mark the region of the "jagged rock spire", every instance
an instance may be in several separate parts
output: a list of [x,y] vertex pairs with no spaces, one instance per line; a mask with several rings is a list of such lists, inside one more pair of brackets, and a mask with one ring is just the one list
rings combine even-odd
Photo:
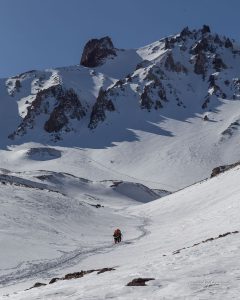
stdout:
[[102,64],[105,58],[112,55],[116,56],[116,51],[110,37],[107,36],[100,39],[92,39],[87,42],[84,48],[80,64],[86,67],[96,67]]

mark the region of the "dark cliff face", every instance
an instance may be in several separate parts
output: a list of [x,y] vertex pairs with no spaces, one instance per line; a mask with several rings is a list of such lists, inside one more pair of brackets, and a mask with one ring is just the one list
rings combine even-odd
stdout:
[[112,101],[107,98],[107,92],[101,89],[100,88],[99,94],[94,105],[92,109],[92,112],[90,117],[90,121],[88,127],[91,129],[95,129],[100,121],[102,122],[105,120],[106,116],[105,112],[108,111],[115,111],[115,108],[112,102]]
[[60,92],[56,97],[57,101],[57,104],[51,113],[49,118],[47,122],[45,123],[44,128],[47,132],[51,133],[52,132],[59,132],[62,128],[68,124],[70,119],[75,119],[79,120],[85,116],[85,111],[77,95],[74,91],[75,90],[69,89],[71,90],[61,90],[61,94]]
[[[86,111],[81,102],[79,98],[73,89],[64,89],[60,84],[58,85],[52,86],[47,89],[42,90],[36,94],[36,98],[28,108],[27,115],[23,119],[16,131],[9,135],[9,138],[13,139],[17,136],[20,136],[26,133],[28,129],[33,129],[36,122],[37,117],[41,115],[47,116],[48,118],[44,125],[45,131],[49,133],[58,133],[63,129],[66,131],[70,131],[69,125],[70,121],[75,119],[78,120],[82,119],[85,115]],[[51,109],[52,105],[55,108]]]
[[80,64],[86,67],[96,67],[102,64],[107,57],[112,56],[116,56],[116,51],[112,42],[110,38],[108,36],[100,39],[92,39],[88,41],[84,48]]

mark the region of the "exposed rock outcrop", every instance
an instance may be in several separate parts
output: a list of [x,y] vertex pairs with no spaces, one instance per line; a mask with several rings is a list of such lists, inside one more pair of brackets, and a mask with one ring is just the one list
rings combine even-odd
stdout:
[[179,254],[181,252],[186,249],[192,248],[200,245],[206,243],[214,241],[224,237],[229,236],[227,235],[239,234],[239,232],[237,229],[236,231],[228,232],[221,234],[217,235],[219,236],[209,238],[200,242],[196,243],[191,246],[186,247],[176,250],[171,253],[174,255]]
[[240,162],[236,162],[236,163],[228,165],[219,166],[213,169],[211,174],[211,178],[216,176],[235,167],[240,165]]
[[92,39],[88,41],[84,48],[80,64],[86,67],[96,67],[102,64],[107,57],[116,55],[116,49],[115,49],[111,39],[107,36],[100,39]]
[[186,37],[190,35],[191,35],[192,32],[190,31],[188,26],[184,28],[183,29],[180,34],[180,37]]
[[155,68],[153,68],[149,70],[149,72],[145,78],[145,81],[149,83],[147,84],[146,84],[140,96],[140,104],[142,109],[147,109],[149,112],[153,106],[156,110],[163,107],[162,101],[167,101],[165,88],[164,87],[158,76],[156,74],[157,71],[159,74],[159,70]]
[[[56,277],[51,279],[48,284],[52,284],[58,282],[56,281],[65,280],[69,280],[81,278],[88,274],[95,272],[97,272],[97,275],[107,272],[117,270],[114,268],[103,268],[101,269],[97,269],[85,270],[87,271],[82,270],[79,272],[75,272],[66,274],[64,277]],[[48,285],[45,283],[41,283],[37,282],[30,288],[27,290],[38,287],[44,286]]]
[[187,68],[180,63],[181,62],[176,62],[174,61],[172,53],[168,53],[168,54],[165,61],[165,68],[169,71],[178,72],[176,73],[184,72],[182,73],[187,73]]
[[221,55],[216,54],[214,57],[213,61],[212,63],[214,67],[217,72],[221,71],[221,70],[226,68],[226,66],[221,57],[219,56]]
[[106,116],[105,111],[113,111],[116,109],[115,108],[111,100],[112,99],[108,99],[107,91],[100,89],[99,94],[97,98],[96,102],[93,107],[92,110],[88,127],[91,129],[92,129],[96,128],[99,122],[103,122],[105,120]]
[[[36,118],[41,114],[49,115],[49,119],[45,122],[44,127],[45,130],[50,133],[53,132],[58,132],[65,126],[67,131],[70,130],[67,126],[71,118],[79,120],[85,115],[85,110],[82,105],[77,95],[73,89],[66,90],[59,84],[40,91],[36,95],[35,99],[27,109],[27,113],[23,120],[16,131],[13,134],[9,135],[9,138],[14,139],[18,135],[22,135],[26,133],[27,129],[32,129],[34,126]],[[52,105],[54,107],[52,111],[51,109]]]
[[70,118],[71,119],[75,119],[79,120],[83,117],[85,116],[85,112],[77,95],[74,91],[74,90],[70,89],[65,91],[63,89],[56,97],[57,101],[58,99],[58,104],[54,109],[50,115],[50,117],[46,123],[45,122],[44,129],[48,132],[59,132],[62,128],[68,124]]
[[138,278],[134,279],[130,282],[126,285],[128,286],[146,286],[146,282],[153,280],[155,280],[155,278]]
[[233,48],[233,44],[229,38],[227,38],[224,45],[226,48]]
[[[140,104],[142,109],[146,109],[150,111],[150,110],[153,106],[156,110],[163,107],[161,100],[166,100],[166,96],[165,91],[163,86],[159,81],[159,84],[157,86],[153,87],[155,85],[155,81],[150,84],[145,86],[144,89],[144,90],[140,97]],[[153,89],[155,89],[157,94],[159,98],[158,100],[155,100],[153,96],[156,93],[153,93]]]
[[204,77],[205,77],[206,65],[207,60],[206,56],[203,52],[199,52],[201,53],[197,54],[195,63],[194,67],[194,71],[195,73],[203,76]]
[[206,109],[207,108],[210,101],[210,96],[208,93],[207,96],[206,96],[202,105],[202,109]]
[[29,290],[34,288],[43,287],[41,286],[46,286],[46,284],[44,283],[36,282],[33,286],[26,290]]
[[210,44],[208,39],[206,38],[202,38],[201,40],[194,44],[191,48],[190,53],[194,54],[196,54],[194,55],[199,54],[203,51],[211,51],[212,53],[213,49],[213,48]]
[[209,33],[211,32],[210,27],[207,25],[203,25],[202,29],[201,30],[202,34]]
[[[42,128],[48,133],[51,140],[62,139],[65,132],[72,131],[78,132],[78,121],[86,116],[85,121],[80,123],[84,128],[95,129],[100,123],[105,121],[109,112],[116,111],[123,114],[124,104],[128,110],[128,103],[149,111],[169,105],[176,105],[182,109],[196,105],[196,112],[200,109],[215,109],[218,99],[240,99],[240,79],[232,76],[237,76],[240,50],[239,46],[231,39],[212,33],[209,26],[205,25],[197,30],[190,30],[187,26],[178,34],[164,38],[136,51],[132,50],[124,52],[124,55],[119,55],[118,63],[114,64],[115,69],[119,67],[120,71],[109,68],[106,74],[103,70],[87,70],[77,66],[64,68],[64,75],[61,68],[51,71],[35,71],[24,73],[6,80],[5,85],[8,95],[14,97],[18,103],[18,112],[22,121],[18,128],[9,137],[21,136],[34,128]],[[81,65],[92,68],[99,66],[121,52],[114,47],[110,38],[107,36],[100,39],[91,39],[85,46],[81,60]],[[228,137],[236,127],[234,122],[223,134],[223,139]],[[76,90],[63,88],[65,84],[68,88],[72,83]],[[70,78],[65,71],[70,72],[74,70]],[[95,93],[102,86],[97,97]],[[27,94],[30,89],[31,94]],[[125,99],[130,101],[121,101]]]

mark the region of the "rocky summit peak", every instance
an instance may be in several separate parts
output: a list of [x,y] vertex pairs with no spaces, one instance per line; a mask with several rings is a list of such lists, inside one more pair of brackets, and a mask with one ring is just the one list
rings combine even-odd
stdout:
[[84,48],[80,64],[86,67],[96,67],[102,64],[104,60],[108,57],[113,55],[115,56],[116,55],[116,51],[110,37],[107,36],[99,39],[92,39],[87,42]]
[[203,25],[203,26],[201,30],[201,31],[203,34],[206,33],[210,33],[211,31],[209,26],[207,25]]
[[[107,68],[84,71],[82,67],[76,66],[55,69],[51,71],[33,71],[21,74],[5,80],[2,84],[10,97],[21,101],[19,107],[19,122],[4,134],[12,139],[19,139],[23,136],[31,139],[35,131],[43,129],[50,140],[55,142],[64,138],[68,132],[84,133],[86,128],[96,131],[98,127],[111,125],[115,126],[115,117],[120,114],[121,124],[125,124],[125,116],[131,102],[135,107],[131,114],[139,114],[139,109],[148,111],[169,109],[185,116],[193,111],[205,113],[209,117],[208,111],[214,111],[222,99],[234,100],[240,100],[240,81],[239,77],[240,59],[240,48],[235,41],[212,32],[207,24],[198,29],[183,28],[180,33],[166,37],[146,47],[122,51],[115,48],[109,36],[88,41],[85,45],[80,64],[91,69],[108,62],[114,57],[114,64],[109,63]],[[231,121],[229,128],[224,131],[223,139],[229,134],[234,134],[237,123]],[[129,126],[133,126],[130,119]],[[30,95],[27,91],[32,91]],[[235,116],[238,121],[239,116]]]

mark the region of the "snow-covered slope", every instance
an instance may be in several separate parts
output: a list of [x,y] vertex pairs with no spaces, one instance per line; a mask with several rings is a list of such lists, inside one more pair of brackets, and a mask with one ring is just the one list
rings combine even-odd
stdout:
[[[239,292],[239,203],[238,199],[240,174],[239,164],[240,88],[240,48],[235,41],[211,32],[209,27],[205,25],[201,29],[192,31],[185,27],[180,34],[162,39],[139,49],[124,50],[115,48],[109,37],[89,41],[84,49],[80,65],[38,71],[34,70],[9,78],[0,80],[0,241],[0,292],[2,299],[112,299],[237,299]],[[59,280],[53,284],[24,291],[38,281],[46,283],[53,277],[63,278],[67,272],[93,271],[79,274],[85,277],[74,280]],[[139,277],[151,278],[146,287],[134,287],[126,286],[129,281]],[[119,226],[123,232],[123,243],[114,246],[112,239],[113,230]],[[230,170],[209,180],[201,180],[210,176],[213,168],[215,175],[224,170]],[[98,274],[99,269],[108,267],[114,269]]]
[[[60,270],[75,264],[82,259],[83,255],[89,255],[95,251],[99,251],[110,248],[112,244],[112,233],[117,225],[122,228],[125,238],[130,240],[138,236],[138,228],[141,224],[141,220],[133,216],[126,215],[123,210],[130,205],[135,205],[157,199],[159,195],[145,186],[129,182],[118,182],[112,181],[94,182],[65,173],[44,171],[13,173],[5,169],[0,172],[0,200],[1,204],[0,221],[0,236],[2,246],[0,252],[0,288],[11,286],[42,275],[46,276]],[[125,230],[126,224],[131,225],[131,230]]]
[[[137,239],[131,242],[125,237],[125,242],[116,247],[109,247],[100,253],[96,252],[93,256],[86,257],[78,264],[68,270],[71,271],[90,270],[106,267],[114,267],[115,271],[107,272],[98,275],[96,271],[86,275],[82,278],[57,282],[53,284],[10,295],[10,299],[24,300],[35,299],[129,299],[238,299],[240,290],[239,283],[240,269],[238,264],[240,256],[239,252],[240,246],[239,238],[240,230],[239,212],[240,174],[240,169],[237,167],[216,177],[199,183],[163,198],[149,203],[128,208],[125,212],[130,218],[125,223],[126,232],[137,225],[130,220],[133,216],[143,222],[143,234]],[[151,278],[146,287],[132,286],[126,286],[133,278]],[[40,281],[47,283],[46,278]]]
[[[183,29],[180,34],[162,39],[140,49],[124,50],[113,48],[108,38],[99,39],[101,53],[93,52],[98,59],[95,67],[85,67],[81,65],[38,71],[32,71],[0,81],[0,127],[1,145],[0,156],[3,168],[21,171],[43,169],[66,172],[71,168],[74,175],[92,180],[108,179],[134,181],[156,188],[173,191],[202,179],[208,177],[214,167],[239,161],[240,81],[239,77],[240,63],[240,49],[236,42],[211,32],[207,25],[199,30]],[[41,147],[51,146],[62,154],[55,160],[30,160],[22,153]],[[106,57],[102,58],[106,50]]]

